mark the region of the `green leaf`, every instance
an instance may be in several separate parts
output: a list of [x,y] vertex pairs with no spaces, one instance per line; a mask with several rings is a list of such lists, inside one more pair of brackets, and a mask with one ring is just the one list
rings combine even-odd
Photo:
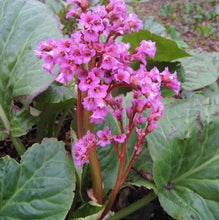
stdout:
[[188,53],[181,49],[177,46],[176,42],[172,41],[173,40],[166,39],[158,35],[154,34],[147,30],[141,30],[137,33],[132,33],[123,37],[123,41],[125,42],[129,42],[131,45],[131,51],[134,51],[135,48],[138,47],[139,43],[143,40],[151,40],[155,42],[156,42],[156,46],[157,50],[155,58],[152,60],[157,61],[170,61],[184,57],[186,57],[190,56]]
[[219,103],[219,84],[216,82],[206,87],[205,88],[204,93],[203,95],[207,97],[210,97],[212,100],[213,101],[216,103]]
[[182,64],[185,71],[185,80],[183,84],[182,82],[182,88],[190,91],[199,89],[209,85],[215,82],[219,76],[219,73],[216,64],[216,55],[215,55],[211,53],[205,53],[207,52],[204,53],[196,54],[195,53],[193,57],[183,58],[178,60],[182,63]]
[[150,17],[148,18],[143,20],[144,25],[143,29],[146,30],[147,30],[154,34],[161,35],[166,37],[167,34],[166,31],[165,27],[161,24],[156,21],[154,17]]
[[44,0],[45,3],[50,6],[53,11],[57,14],[61,13],[59,12],[62,11],[64,3],[62,0]]
[[[38,119],[37,124],[37,140],[40,141],[45,137],[57,137],[58,134],[57,129],[55,132],[55,128],[56,126],[54,124],[57,117],[59,113],[63,110],[65,112],[61,114],[65,117],[66,117],[73,104],[76,104],[77,100],[77,95],[75,90],[74,87],[69,88],[64,86],[59,86],[54,84],[50,86],[48,90],[47,90],[41,94],[34,100],[34,104],[37,109],[41,110],[41,114],[42,113]],[[59,125],[58,125],[61,129],[63,121],[59,120]]]
[[0,161],[0,189],[1,193],[0,202],[0,218],[5,220],[10,219],[38,219],[53,220],[64,219],[71,205],[73,198],[74,181],[73,168],[73,163],[71,159],[67,157],[64,147],[64,143],[53,139],[48,139],[40,144],[35,144],[25,152],[21,159],[20,165],[14,160],[9,157],[1,158]]
[[102,205],[100,205],[92,201],[91,201],[87,203],[78,208],[74,213],[74,219],[77,218],[83,218],[96,214],[102,209]]
[[26,134],[31,127],[33,126],[36,121],[36,119],[31,116],[25,109],[21,109],[23,110],[18,111],[12,115],[11,121],[11,125],[10,134],[14,137],[19,137]]
[[[25,134],[30,127],[35,123],[34,118],[30,119],[29,112],[25,111],[22,105],[29,106],[33,98],[43,91],[47,89],[49,85],[53,82],[55,76],[52,76],[41,68],[42,61],[38,60],[33,52],[37,47],[39,41],[46,40],[51,36],[58,37],[58,39],[61,35],[59,31],[57,19],[55,19],[50,9],[44,4],[35,0],[30,1],[20,0],[2,0],[0,3],[0,31],[1,29],[0,38],[0,103],[7,118],[10,123],[9,129],[6,128],[1,119],[0,120],[0,127],[3,132],[6,130],[13,135],[17,136]],[[16,106],[18,102],[20,106]],[[17,111],[17,107],[19,107],[19,111]]]
[[41,105],[39,106],[46,105],[49,103],[57,103],[64,102],[71,99],[75,99],[75,103],[77,98],[77,93],[74,87],[69,88],[65,86],[60,86],[53,84],[44,92],[39,95],[35,100],[37,102],[36,105]]
[[156,185],[158,189],[158,196],[161,204],[166,211],[175,219],[198,219],[196,220],[208,219],[215,220],[219,218],[218,210],[219,208],[219,201],[218,197],[219,189],[219,176],[218,172],[219,164],[219,153],[218,148],[219,138],[218,134],[219,124],[219,103],[207,98],[204,97],[200,98],[195,98],[191,100],[183,100],[165,103],[166,109],[165,113],[166,117],[160,120],[160,128],[152,133],[148,139],[148,143],[154,163],[154,167],[153,174]]
[[129,184],[137,186],[143,186],[149,189],[153,189],[156,193],[156,188],[151,178],[152,178],[152,174],[153,162],[149,153],[149,149],[144,144],[142,147],[142,151],[138,157],[136,158],[134,162],[131,170],[125,182],[125,184]]
[[190,46],[183,41],[181,37],[181,34],[176,30],[175,26],[171,25],[167,27],[167,30],[173,40],[175,40],[177,44],[179,47],[180,48],[190,48]]

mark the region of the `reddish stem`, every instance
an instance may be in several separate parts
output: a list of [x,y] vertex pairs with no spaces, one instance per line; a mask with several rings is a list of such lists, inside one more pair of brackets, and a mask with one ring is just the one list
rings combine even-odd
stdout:
[[116,153],[118,158],[121,159],[121,156],[118,149],[119,144],[115,142],[113,144],[115,148]]
[[125,172],[124,176],[123,174],[122,182],[124,182],[128,175],[130,171],[135,158],[137,154],[136,155],[136,151],[135,151],[132,156],[131,160],[126,171]]
[[[92,182],[93,194],[99,204],[102,204],[103,198],[103,184],[102,179],[101,170],[98,158],[97,153],[95,149],[94,148],[89,157],[89,164],[92,177]],[[85,110],[84,109],[85,121],[85,129],[86,133],[89,129],[90,131],[90,132],[94,133],[94,124],[92,123],[90,123],[90,117],[92,113],[92,112]],[[87,70],[91,71],[94,66],[96,65],[95,58],[92,58],[90,62],[88,64],[89,69]],[[87,93],[85,93],[84,92],[83,97],[87,97]]]
[[106,214],[108,213],[112,206],[118,193],[121,186],[123,182],[122,183],[122,178],[124,170],[125,164],[125,158],[126,146],[126,142],[122,144],[122,147],[120,159],[119,171],[117,177],[116,183],[112,190],[111,196],[109,201],[108,201],[107,205],[104,210],[100,219],[103,219]]
[[83,106],[81,101],[82,97],[82,94],[79,88],[78,89],[77,105],[77,121],[78,135],[80,140],[83,136]]
[[109,88],[108,92],[107,90],[107,95],[115,89],[117,88],[126,87],[132,87],[128,84],[124,83],[122,84],[117,84]]

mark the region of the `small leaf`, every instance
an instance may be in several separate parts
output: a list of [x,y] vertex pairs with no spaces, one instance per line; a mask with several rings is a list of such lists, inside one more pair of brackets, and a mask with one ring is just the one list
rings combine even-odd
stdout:
[[181,49],[177,46],[176,42],[172,41],[173,40],[166,39],[158,35],[154,34],[147,30],[141,30],[137,33],[132,33],[123,37],[123,41],[125,42],[129,42],[131,45],[131,51],[133,51],[139,44],[142,40],[151,40],[155,42],[156,42],[156,47],[157,49],[155,58],[152,60],[157,61],[170,61],[184,57],[186,57],[190,56],[188,53]]
[[168,27],[167,30],[173,40],[175,40],[179,48],[190,48],[190,46],[183,41],[181,37],[181,34],[176,30],[175,26],[172,26],[172,25]]
[[0,219],[24,219],[63,220],[65,217],[70,207],[73,200],[74,179],[73,170],[73,163],[71,159],[67,157],[64,147],[64,143],[58,141],[54,139],[48,139],[40,144],[35,144],[25,152],[21,159],[21,163],[19,164],[14,160],[9,157],[1,158],[0,161],[0,189],[1,193],[0,204]]

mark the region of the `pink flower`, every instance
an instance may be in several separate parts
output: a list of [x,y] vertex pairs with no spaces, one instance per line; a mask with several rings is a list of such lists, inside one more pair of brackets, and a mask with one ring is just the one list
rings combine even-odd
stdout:
[[150,58],[154,58],[155,56],[156,50],[156,46],[155,42],[153,42],[150,40],[146,41],[144,40],[140,43],[139,47],[139,51],[141,51],[147,54]]
[[126,135],[124,134],[116,134],[118,135],[113,135],[113,137],[114,141],[120,143],[124,143],[125,139],[126,139]]
[[137,99],[133,99],[132,102],[132,107],[133,111],[140,113],[142,113],[145,107],[145,105],[147,101],[148,100]]
[[104,5],[102,6],[103,5],[99,5],[92,7],[92,12],[95,14],[97,14],[102,18],[108,17],[108,14],[106,10]]
[[141,146],[135,146],[134,149],[136,152],[137,157],[140,153],[141,151]]
[[140,139],[144,136],[145,136],[145,132],[141,131],[143,130],[141,129],[136,128],[136,132],[138,136],[137,138]]
[[94,31],[98,32],[102,32],[104,29],[105,28],[102,22],[102,21],[101,17],[97,15],[93,15],[92,28]]
[[143,117],[138,113],[136,117],[135,118],[134,123],[135,125],[140,124],[141,124],[146,121],[147,121],[147,117]]
[[91,123],[101,124],[104,121],[106,116],[110,111],[110,110],[107,106],[99,107],[99,105],[90,117],[91,121]]
[[133,115],[133,109],[130,107],[126,107],[128,108],[125,108],[126,113],[128,118],[131,118]]
[[78,140],[78,142],[75,142],[73,143],[74,151],[73,150],[75,164],[79,167],[81,167],[85,164],[83,163],[89,163],[89,158],[90,154],[94,148],[95,148],[97,143],[97,139],[94,134],[93,134],[88,130],[86,135],[81,139]]
[[181,82],[177,81],[177,75],[176,70],[172,75],[169,71],[167,66],[164,71],[161,73],[162,79],[163,83],[164,81],[164,86],[169,89],[172,89],[176,94],[177,96],[179,93],[180,87],[180,83]]
[[95,30],[91,29],[87,29],[82,31],[84,38],[85,41],[90,42],[96,42],[98,41],[99,35]]
[[111,131],[110,132],[108,125],[104,131],[99,130],[97,133],[98,139],[99,137],[99,142],[97,144],[103,147],[106,146],[106,145],[111,143],[112,136]]
[[88,95],[92,97],[99,98],[103,98],[107,95],[107,91],[108,87],[107,85],[99,85],[95,84],[91,86],[88,91]]
[[[143,40],[131,55],[129,51],[130,43],[116,42],[118,37],[123,35],[132,31],[137,32],[144,26],[135,13],[131,13],[127,14],[127,7],[124,0],[110,0],[107,6],[99,6],[91,7],[87,12],[88,0],[66,0],[73,5],[65,17],[75,16],[79,24],[78,29],[69,39],[62,38],[58,41],[51,37],[48,41],[41,41],[37,50],[34,51],[38,58],[44,60],[43,68],[56,77],[55,80],[67,86],[69,81],[73,81],[76,73],[75,81],[82,95],[82,103],[85,110],[91,112],[90,123],[100,124],[103,123],[109,111],[114,118],[120,122],[121,128],[121,134],[112,135],[108,126],[105,130],[99,130],[96,135],[89,131],[80,139],[74,143],[74,159],[77,166],[82,167],[84,163],[88,163],[90,154],[97,145],[103,147],[113,142],[117,148],[120,142],[125,144],[134,127],[146,122],[146,129],[136,128],[137,138],[136,146],[134,148],[136,156],[140,153],[142,140],[146,135],[158,127],[157,122],[163,116],[164,106],[161,101],[162,98],[160,89],[162,85],[173,90],[178,95],[181,84],[177,81],[177,73],[170,73],[167,67],[162,73],[155,67],[149,71],[146,68],[146,57],[155,58],[156,48],[155,42]],[[123,122],[123,105],[126,101],[123,100],[123,96],[116,96],[115,90],[122,86],[126,86],[132,88],[133,96],[130,107],[125,108],[128,122]],[[140,67],[137,70],[132,68],[132,64],[136,61],[141,61]],[[59,72],[55,73],[55,65],[59,66]],[[104,41],[101,36],[106,37]]]
[[73,58],[75,63],[78,64],[82,64],[83,62],[82,48],[80,48],[84,46],[81,45],[72,45],[71,54]]
[[80,13],[80,11],[79,7],[75,6],[73,9],[71,6],[68,12],[65,17],[66,19],[70,19],[69,18],[74,16],[75,17],[79,17]]
[[[82,91],[86,91],[90,89],[91,88],[93,88],[93,86],[99,86],[100,79],[96,77],[94,73],[90,72],[89,72],[87,77],[86,78],[82,78],[80,81],[79,85],[78,85],[80,90]],[[95,97],[94,95],[93,97]]]
[[159,127],[157,123],[156,125],[156,122],[152,120],[152,121],[149,122],[147,126],[147,130],[146,128],[147,133],[150,133],[155,129]]
[[88,63],[91,59],[96,53],[95,50],[91,49],[87,47],[86,48],[85,47],[83,51],[82,49],[83,63]]
[[143,24],[142,22],[134,12],[131,12],[128,16],[125,21],[126,22],[128,23],[129,27],[132,31],[137,32],[141,29],[143,28]]
[[135,49],[133,55],[136,58],[134,59],[141,61],[145,66],[146,64],[146,55],[147,55],[152,58],[156,57],[155,56],[156,50],[155,42],[153,42],[150,40],[146,41],[144,40],[140,42],[139,47]]
[[96,139],[95,135],[88,130],[86,134],[83,138],[83,140],[87,141],[87,144],[88,142],[90,146],[94,145],[96,141]]
[[91,24],[93,20],[94,16],[89,10],[87,13],[81,13],[80,17],[79,24],[85,27],[86,28],[90,28],[92,25]]
[[96,109],[98,104],[98,99],[95,99],[97,98],[87,96],[87,97],[84,98],[83,103],[84,108],[88,110],[88,111],[92,111]]
[[104,75],[104,71],[99,68],[95,67],[90,71],[92,72],[96,75],[95,76],[99,78],[99,79],[103,79],[102,78]]
[[114,110],[112,114],[113,114],[113,115],[118,121],[122,121],[123,119],[123,117],[122,112],[123,114],[122,110],[117,108],[117,109]]
[[114,75],[115,80],[117,80],[119,82],[124,82],[128,84],[130,83],[130,73],[128,71],[120,69],[117,70],[119,71],[115,74]]
[[101,66],[103,68],[107,70],[111,70],[115,65],[116,67],[117,62],[115,58],[106,54],[103,55],[103,60]]
[[75,70],[77,74],[79,80],[86,79],[88,76],[88,71],[86,69],[82,69],[78,68]]

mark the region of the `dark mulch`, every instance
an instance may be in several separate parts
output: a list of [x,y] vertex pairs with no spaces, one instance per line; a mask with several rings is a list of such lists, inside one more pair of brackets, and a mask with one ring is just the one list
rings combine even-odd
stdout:
[[[173,218],[168,215],[161,206],[158,199],[155,199],[147,205],[143,207],[135,212],[124,218],[122,219],[125,220],[173,220]],[[113,207],[113,211],[119,211],[137,201],[147,195],[150,191],[144,187],[140,187],[130,186],[122,189],[118,195],[115,202]]]

